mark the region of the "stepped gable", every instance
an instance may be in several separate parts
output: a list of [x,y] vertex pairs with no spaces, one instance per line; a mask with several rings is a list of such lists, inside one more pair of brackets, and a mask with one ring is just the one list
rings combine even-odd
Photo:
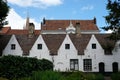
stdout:
[[8,43],[11,37],[11,35],[0,35],[0,57],[2,54],[3,49],[4,50]]
[[16,38],[21,47],[23,51],[23,55],[29,55],[29,52],[37,39],[39,35],[35,35],[31,38],[28,37],[28,35],[15,35]]
[[43,34],[42,36],[47,46],[50,51],[50,54],[53,55],[57,55],[59,49],[66,35],[64,34]]
[[69,35],[71,40],[73,43],[75,47],[78,51],[78,55],[84,55],[84,51],[86,48],[90,40],[92,35],[90,34],[81,34],[81,36],[78,36],[74,34],[71,34]]
[[[109,34],[95,34],[95,36],[102,47],[104,49],[110,47],[112,47],[113,50],[115,46],[116,41],[115,43],[115,40],[110,40],[109,36],[111,35]],[[106,54],[106,53],[105,52],[105,54]]]
[[80,29],[83,30],[99,30],[97,26],[95,20],[94,22],[94,18],[93,20],[44,20],[44,24],[42,24],[41,29],[42,30],[57,30],[61,29],[62,30],[66,30],[66,28],[70,25],[70,21],[72,23],[75,28],[76,24],[76,23],[80,23]]

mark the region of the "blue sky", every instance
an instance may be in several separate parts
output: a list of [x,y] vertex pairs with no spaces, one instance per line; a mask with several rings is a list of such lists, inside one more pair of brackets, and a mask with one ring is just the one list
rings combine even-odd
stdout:
[[105,20],[103,16],[106,16],[108,14],[106,8],[107,0],[8,0],[8,4],[10,7],[11,8],[7,18],[12,29],[23,29],[23,27],[25,24],[25,20],[27,16],[27,12],[29,12],[30,22],[34,22],[36,26],[35,25],[36,29],[40,29],[40,23],[44,17],[47,19],[67,19],[71,20],[71,19],[88,20],[93,19],[95,16],[97,20],[97,24],[99,28],[106,25]]

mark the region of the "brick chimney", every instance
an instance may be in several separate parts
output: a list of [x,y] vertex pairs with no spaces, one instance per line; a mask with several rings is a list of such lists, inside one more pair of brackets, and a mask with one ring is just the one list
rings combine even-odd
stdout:
[[78,21],[76,24],[76,35],[79,36],[80,36],[81,32],[80,31],[80,23]]
[[29,32],[29,38],[32,38],[34,35],[35,25],[33,23],[29,23],[28,34]]

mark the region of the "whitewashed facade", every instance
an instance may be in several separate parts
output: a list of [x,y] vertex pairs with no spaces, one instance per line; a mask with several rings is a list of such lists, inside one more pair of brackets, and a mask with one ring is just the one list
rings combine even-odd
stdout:
[[7,45],[3,51],[3,54],[1,55],[13,55],[22,56],[23,52],[20,45],[19,44],[15,36],[16,35],[12,35],[10,40],[9,41]]
[[[62,28],[57,28],[60,29],[58,33],[56,32],[57,30],[52,30],[52,32],[50,32],[46,30],[41,31],[42,33],[40,34],[30,33],[30,37],[28,36],[29,34],[25,35],[17,34],[16,36],[15,32],[8,41],[7,45],[5,45],[5,49],[4,47],[2,51],[2,56],[7,55],[28,56],[26,57],[35,57],[39,59],[43,59],[43,58],[51,61],[54,65],[54,70],[63,71],[72,71],[77,70],[85,72],[111,72],[120,71],[120,41],[117,41],[113,47],[115,48],[110,52],[107,55],[103,45],[106,45],[104,40],[102,43],[103,38],[105,38],[104,35],[109,35],[107,34],[101,34],[97,32],[99,32],[97,29],[93,30],[88,31],[86,29],[84,33],[84,26],[81,34],[81,27],[76,33],[76,30],[75,25],[72,24],[72,20],[71,20],[69,25],[68,21],[67,20],[68,26],[66,26],[65,30],[62,30]],[[82,26],[85,24],[85,21],[80,21]],[[94,24],[95,27],[96,29],[96,25],[93,21],[88,24]],[[43,27],[47,25],[48,24],[46,20],[46,24]],[[99,35],[100,37],[101,35],[101,41],[100,39]],[[87,23],[89,22],[88,20]],[[23,42],[25,43],[20,43]]]
[[30,51],[29,57],[35,57],[39,59],[43,59],[44,58],[48,60],[52,61],[52,59],[49,53],[49,48],[48,50],[47,46],[44,41],[41,35],[38,36],[40,37],[38,37]]

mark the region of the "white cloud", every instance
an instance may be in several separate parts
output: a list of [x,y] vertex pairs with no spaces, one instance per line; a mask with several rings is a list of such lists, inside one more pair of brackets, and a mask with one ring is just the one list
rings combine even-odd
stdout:
[[112,33],[114,31],[111,30],[107,30],[109,31],[105,31],[105,33]]
[[62,4],[62,0],[8,0],[9,3],[17,5],[23,7],[34,7],[45,8],[50,6],[54,6]]
[[94,8],[94,6],[92,5],[87,5],[89,6],[85,6],[80,9],[82,10],[93,10]]
[[[8,21],[10,26],[11,26],[12,29],[23,29],[24,25],[25,25],[26,19],[21,17],[20,15],[16,13],[14,9],[10,9],[10,11],[8,15],[6,20]],[[33,22],[35,25],[35,29],[40,29],[40,23],[39,23],[34,19],[30,19],[30,22]]]

